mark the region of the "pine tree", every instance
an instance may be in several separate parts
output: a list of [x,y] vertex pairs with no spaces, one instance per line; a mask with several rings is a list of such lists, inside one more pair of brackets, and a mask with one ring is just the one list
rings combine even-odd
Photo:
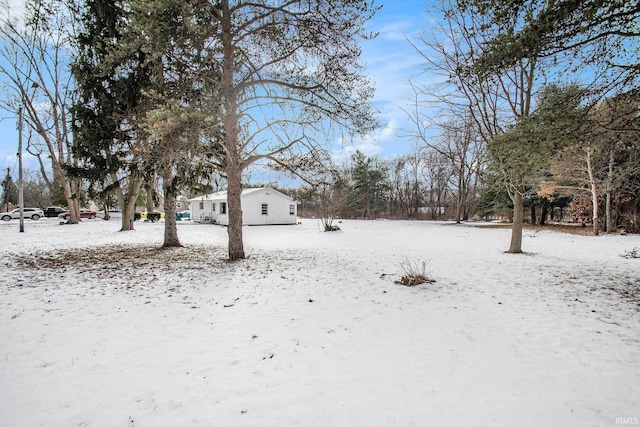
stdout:
[[351,172],[352,182],[350,188],[350,207],[357,217],[370,219],[374,219],[385,209],[387,191],[389,187],[386,171],[377,164],[376,159],[367,157],[362,152],[358,151],[351,157],[354,164]]
[[18,201],[18,189],[11,176],[9,167],[7,169],[7,173],[5,177],[0,184],[2,188],[2,205],[4,209],[8,209],[9,204],[17,205]]
[[149,87],[151,71],[146,53],[128,38],[129,11],[125,2],[116,3],[106,0],[87,0],[82,16],[83,30],[77,38],[78,52],[72,71],[78,86],[79,98],[74,107],[74,149],[77,157],[83,160],[83,168],[77,168],[72,172],[89,180],[92,186],[97,186],[105,192],[115,191],[122,209],[122,230],[132,230],[135,205],[145,175],[145,171],[141,154],[148,150],[148,136],[140,124],[149,106],[143,103],[142,92]]

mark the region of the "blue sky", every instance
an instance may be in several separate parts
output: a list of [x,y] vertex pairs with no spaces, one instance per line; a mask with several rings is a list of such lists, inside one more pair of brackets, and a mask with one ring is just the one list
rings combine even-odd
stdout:
[[[400,108],[408,103],[406,98],[410,92],[408,84],[410,77],[420,73],[423,61],[406,39],[414,37],[424,28],[427,17],[425,11],[425,2],[417,0],[398,0],[384,2],[383,7],[369,23],[368,29],[379,34],[377,38],[363,43],[363,62],[367,64],[368,73],[376,84],[376,93],[373,105],[380,110],[379,120],[382,126],[376,134],[372,135],[372,140],[360,142],[356,147],[368,155],[377,155],[382,158],[388,158],[405,153],[411,148],[411,141],[399,136],[399,129],[407,127],[405,112]],[[351,146],[347,151],[353,151]]]
[[[382,127],[369,138],[342,147],[337,141],[332,146],[336,159],[347,158],[356,148],[371,156],[377,155],[381,158],[391,158],[410,150],[411,141],[401,137],[399,130],[407,127],[406,116],[400,107],[406,104],[406,97],[409,92],[408,81],[411,76],[419,72],[422,61],[405,38],[415,36],[424,26],[426,15],[424,11],[426,2],[419,0],[393,0],[395,1],[375,2],[384,6],[368,24],[368,30],[379,33],[378,38],[363,43],[363,62],[367,64],[368,74],[375,83],[376,93],[373,104],[380,111],[379,120]],[[0,111],[0,167],[4,176],[7,167],[17,171],[17,156],[18,134],[14,112]],[[26,153],[23,157],[25,169],[35,170],[38,166],[36,161]]]

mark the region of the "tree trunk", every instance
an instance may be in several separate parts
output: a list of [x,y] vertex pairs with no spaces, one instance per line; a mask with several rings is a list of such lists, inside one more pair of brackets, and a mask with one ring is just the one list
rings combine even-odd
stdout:
[[614,231],[615,227],[613,223],[611,209],[611,202],[613,186],[613,182],[615,161],[615,148],[611,148],[610,152],[608,172],[606,186],[606,201],[605,214],[606,220],[605,225],[607,234]]
[[228,187],[227,192],[228,214],[229,221],[228,228],[228,251],[230,260],[239,260],[245,258],[243,242],[242,216],[241,199],[242,188],[241,183],[242,170],[237,167],[227,168]]
[[547,202],[545,201],[543,201],[543,202],[541,210],[540,222],[539,220],[540,225],[545,225],[548,214],[548,209]]
[[239,146],[238,112],[237,99],[238,93],[234,83],[236,56],[236,49],[233,43],[232,21],[229,0],[220,0],[219,5],[221,12],[220,23],[223,55],[222,70],[222,89],[224,96],[222,122],[224,130],[224,143],[226,154],[225,170],[228,184],[227,192],[228,216],[228,242],[229,260],[239,260],[245,258],[243,243],[242,226],[241,194],[242,162]]
[[[134,218],[135,208],[142,182],[142,178],[135,174],[130,174],[128,187],[126,194],[119,185],[116,188],[116,192],[122,211],[122,226],[120,231],[130,231],[134,230]],[[116,174],[112,174],[112,178],[113,182],[118,182]]]
[[531,216],[531,224],[534,225],[537,223],[537,218],[536,209],[535,205],[532,205],[530,210]]
[[461,223],[463,207],[463,202],[465,195],[464,175],[464,163],[465,162],[461,161],[461,165],[458,174],[458,192],[456,212],[456,223],[459,224]]
[[155,209],[154,193],[154,189],[152,184],[148,184],[145,189],[146,189],[146,211],[149,212],[153,212]]
[[[62,172],[58,170],[57,176],[60,181],[62,185],[63,192],[67,205],[69,212],[69,219],[65,222],[68,224],[78,224],[80,219],[79,210],[79,203],[77,198],[77,194],[74,193],[73,187],[75,187],[72,182],[73,179],[65,178],[67,177],[62,178]],[[54,171],[54,176],[56,175],[56,171]]]
[[592,198],[593,220],[593,231],[594,235],[599,235],[599,219],[598,198],[597,185],[592,163],[592,151],[589,147],[587,150],[586,162],[587,160],[587,169],[589,177]]
[[131,199],[127,197],[128,198],[124,198],[125,202],[124,201],[122,212],[122,216],[121,231],[133,231],[134,229],[135,202],[131,203]]
[[167,167],[162,175],[163,181],[164,208],[165,214],[164,241],[162,247],[182,247],[178,237],[176,214],[176,198],[172,183],[173,179],[171,167]]
[[522,253],[522,240],[523,224],[524,208],[523,197],[524,187],[522,183],[518,183],[511,197],[514,205],[513,210],[513,219],[511,239],[510,245],[508,253]]

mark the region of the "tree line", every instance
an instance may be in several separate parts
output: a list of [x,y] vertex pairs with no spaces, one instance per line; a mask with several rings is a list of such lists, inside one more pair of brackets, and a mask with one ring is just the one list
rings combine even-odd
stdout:
[[621,228],[638,232],[638,109],[639,7],[634,1],[532,1],[443,0],[429,3],[429,24],[419,36],[407,40],[424,59],[424,70],[409,81],[411,101],[404,108],[409,123],[402,136],[413,140],[414,150],[393,160],[381,160],[356,151],[347,165],[333,165],[326,141],[364,136],[378,126],[372,104],[373,86],[360,59],[360,42],[377,36],[366,31],[364,26],[380,7],[369,1],[124,0],[117,3],[105,0],[38,1],[28,2],[23,20],[13,19],[9,13],[0,26],[2,39],[0,73],[7,84],[2,107],[10,112],[24,107],[30,152],[39,160],[44,182],[49,168],[71,215],[70,223],[77,222],[83,193],[95,201],[115,197],[122,212],[122,230],[133,230],[133,212],[140,199],[160,188],[166,216],[164,246],[180,246],[175,220],[175,200],[180,191],[199,192],[223,178],[229,199],[229,259],[244,259],[240,197],[244,173],[259,162],[302,179],[307,184],[298,191],[299,199],[316,204],[322,217],[467,219],[507,214],[513,223],[509,252],[522,252],[522,227],[527,209],[531,221],[545,221],[560,212],[592,225],[595,233]]
[[51,1],[27,2],[24,20],[5,19],[2,28],[4,64],[1,73],[11,86],[4,107],[13,112],[25,104],[27,126],[39,136],[32,146],[39,158],[50,157],[54,177],[62,186],[73,224],[79,220],[79,193],[86,190],[93,199],[115,194],[122,212],[122,230],[132,230],[134,208],[143,189],[161,182],[166,216],[164,246],[180,246],[175,221],[175,198],[180,190],[209,184],[213,176],[223,176],[227,184],[229,224],[229,258],[233,260],[245,258],[242,233],[241,188],[243,173],[253,164],[263,160],[296,174],[315,161],[327,139],[371,132],[377,125],[369,101],[374,91],[360,61],[360,41],[374,36],[363,27],[379,7],[368,1],[279,1],[127,0],[115,2],[105,0]]
[[618,224],[637,231],[638,138],[640,127],[638,117],[638,80],[640,68],[640,32],[637,27],[640,11],[638,2],[593,0],[580,1],[443,0],[430,4],[431,25],[418,37],[410,41],[424,60],[426,81],[417,75],[412,81],[415,105],[409,110],[417,137],[426,140],[428,127],[441,125],[439,117],[467,118],[486,148],[487,171],[484,182],[497,198],[505,192],[512,207],[512,233],[508,253],[522,253],[522,229],[526,201],[541,197],[548,202],[555,202],[566,196],[591,198],[591,222],[596,235],[600,229],[600,206],[604,201],[607,214],[606,228],[611,231]]

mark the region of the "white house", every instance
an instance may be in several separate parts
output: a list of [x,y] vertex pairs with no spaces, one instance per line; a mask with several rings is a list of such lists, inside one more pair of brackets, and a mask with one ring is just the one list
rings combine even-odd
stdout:
[[[295,201],[286,195],[267,187],[261,188],[243,189],[241,197],[243,220],[243,225],[266,225],[297,224],[297,206]],[[221,224],[228,225],[228,215],[227,190],[191,199],[189,208],[192,220],[196,222]]]

